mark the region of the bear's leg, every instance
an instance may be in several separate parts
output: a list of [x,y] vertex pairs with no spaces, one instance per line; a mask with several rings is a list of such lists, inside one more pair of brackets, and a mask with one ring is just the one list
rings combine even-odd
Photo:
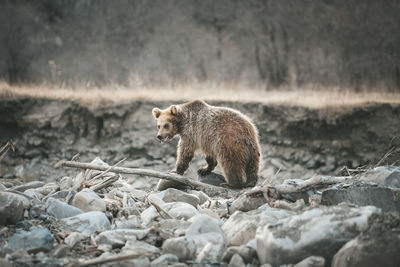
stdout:
[[211,173],[217,165],[217,162],[214,158],[210,157],[206,157],[206,159],[207,165],[199,169],[198,170],[198,174],[202,176],[205,176]]
[[176,167],[176,173],[182,175],[183,175],[186,170],[188,169],[189,165],[189,164],[193,158],[194,154],[194,146],[189,143],[181,141],[183,140],[181,139],[178,145],[178,149]]
[[246,166],[246,175],[247,179],[246,184],[247,187],[254,187],[256,184],[258,180],[259,163],[260,159],[259,153],[256,153],[258,154],[250,158]]
[[220,165],[223,170],[225,178],[226,181],[229,186],[233,188],[244,188],[246,184],[246,175],[244,169],[244,164],[237,160],[227,159],[225,160],[220,160]]

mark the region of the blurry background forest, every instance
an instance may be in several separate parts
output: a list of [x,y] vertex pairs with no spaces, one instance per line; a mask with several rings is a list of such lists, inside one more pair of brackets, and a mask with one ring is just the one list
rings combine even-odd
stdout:
[[128,85],[133,83],[160,84],[171,80],[180,82],[195,81],[231,82],[242,81],[271,88],[283,86],[298,87],[313,85],[324,87],[335,86],[356,89],[369,88],[396,92],[400,87],[400,0],[366,0],[360,1],[338,0],[291,0],[283,1],[261,0],[242,1],[232,0],[167,0],[146,1],[142,0],[95,1],[87,0],[68,1],[56,0],[0,0],[0,78],[10,84],[25,83],[51,83],[67,87],[82,83],[101,87],[109,84]]

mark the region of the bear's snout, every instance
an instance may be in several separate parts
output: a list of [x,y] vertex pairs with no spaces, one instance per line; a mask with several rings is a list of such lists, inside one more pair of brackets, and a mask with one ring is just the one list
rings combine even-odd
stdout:
[[161,134],[158,134],[157,137],[159,140],[162,140],[163,138]]

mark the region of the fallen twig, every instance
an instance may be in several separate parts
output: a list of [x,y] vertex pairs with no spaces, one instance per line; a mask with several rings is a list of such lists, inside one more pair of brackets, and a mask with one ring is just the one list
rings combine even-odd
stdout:
[[164,217],[163,214],[164,214],[167,219],[173,219],[173,217],[166,211],[153,201],[149,198],[148,199],[149,203],[154,206],[161,216]]
[[15,147],[13,143],[12,143],[11,140],[7,141],[7,143],[0,148],[0,161],[5,157],[10,149],[10,147],[12,151],[15,152]]
[[[200,182],[194,179],[191,179],[177,174],[171,173],[165,173],[153,170],[145,169],[134,168],[118,167],[114,167],[111,171],[115,173],[119,173],[148,176],[171,181],[184,184],[193,189],[197,189],[205,191],[207,194],[212,195],[233,196],[239,194],[240,192],[239,190],[224,188]],[[56,164],[57,167],[69,167],[105,171],[111,167],[102,166],[90,163],[80,163],[82,162],[67,161],[63,160]]]
[[266,191],[271,198],[271,193],[273,194],[273,198],[278,198],[282,196],[282,195],[295,193],[302,192],[309,190],[309,189],[323,185],[329,185],[338,183],[343,182],[347,179],[351,178],[351,176],[334,177],[328,176],[316,176],[309,179],[300,182],[294,183],[290,183],[273,186],[257,187],[245,193],[248,197],[249,196],[257,194],[264,194]]
[[124,254],[122,255],[118,254],[118,255],[101,258],[97,258],[81,262],[76,264],[72,264],[71,266],[78,267],[82,267],[89,266],[106,263],[109,262],[121,261],[131,259],[150,256],[153,254],[145,253],[146,254],[140,253],[141,254],[135,253],[130,253],[128,254]]

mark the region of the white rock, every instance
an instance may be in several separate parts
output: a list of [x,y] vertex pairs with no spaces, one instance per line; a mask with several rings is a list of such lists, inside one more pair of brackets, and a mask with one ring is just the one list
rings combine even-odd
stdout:
[[198,197],[200,202],[199,204],[201,205],[205,203],[205,202],[210,200],[210,197],[208,195],[201,191],[194,190],[190,190],[189,193]]
[[168,212],[172,217],[179,219],[188,219],[194,216],[199,213],[196,208],[189,204],[184,202],[170,202],[172,203],[167,203],[162,206],[162,208]]
[[164,253],[168,253],[176,255],[180,260],[190,260],[194,258],[196,251],[196,246],[194,240],[190,237],[178,237],[176,238],[171,238],[166,240],[163,244],[162,249]]
[[96,211],[88,212],[74,216],[62,219],[60,221],[65,224],[66,229],[77,232],[84,233],[94,234],[97,231],[111,230],[111,226],[109,221],[104,213]]
[[72,202],[72,205],[82,210],[87,212],[92,211],[102,211],[102,212],[106,211],[106,206],[104,200],[98,196],[95,192],[87,188],[86,188],[76,194]]
[[322,257],[315,256],[311,256],[294,265],[294,267],[324,267],[325,265],[325,259]]
[[229,263],[228,267],[245,267],[245,264],[242,258],[239,254],[234,254],[231,259]]
[[147,225],[154,221],[156,221],[154,220],[160,216],[158,212],[154,206],[150,206],[141,213],[141,219],[143,223],[143,225]]
[[141,226],[141,220],[139,216],[135,215],[131,215],[127,218],[123,217],[119,219],[118,219],[114,222],[115,226],[115,229],[133,229],[140,228]]
[[165,192],[163,197],[162,200],[166,202],[184,202],[189,204],[195,207],[200,203],[200,199],[195,195],[186,193],[182,191],[178,190],[174,188],[168,188]]
[[179,262],[179,258],[176,255],[172,254],[166,254],[162,255],[151,262],[151,267],[162,267],[166,266],[170,263],[175,262]]
[[73,248],[76,244],[77,243],[82,240],[88,237],[89,235],[90,234],[85,234],[77,232],[72,232],[64,239],[64,243],[70,247],[71,248]]
[[148,230],[130,229],[117,229],[115,230],[105,231],[99,234],[95,239],[96,243],[99,244],[106,244],[110,245],[114,248],[119,248],[123,246],[129,240],[140,240],[144,238],[148,234]]
[[154,246],[142,241],[132,240],[128,240],[122,250],[123,253],[134,252],[136,253],[145,255],[146,254],[150,254],[159,253],[160,251],[160,249]]
[[302,260],[307,256],[318,255],[328,259],[346,242],[354,237],[361,231],[366,229],[368,225],[368,218],[374,214],[381,213],[378,208],[371,206],[367,206],[356,208],[346,205],[337,205],[339,206],[324,207],[308,210],[301,214],[288,217],[280,220],[276,223],[258,227],[256,238],[257,244],[257,252],[261,263],[268,263],[274,266],[284,264],[296,263]]

